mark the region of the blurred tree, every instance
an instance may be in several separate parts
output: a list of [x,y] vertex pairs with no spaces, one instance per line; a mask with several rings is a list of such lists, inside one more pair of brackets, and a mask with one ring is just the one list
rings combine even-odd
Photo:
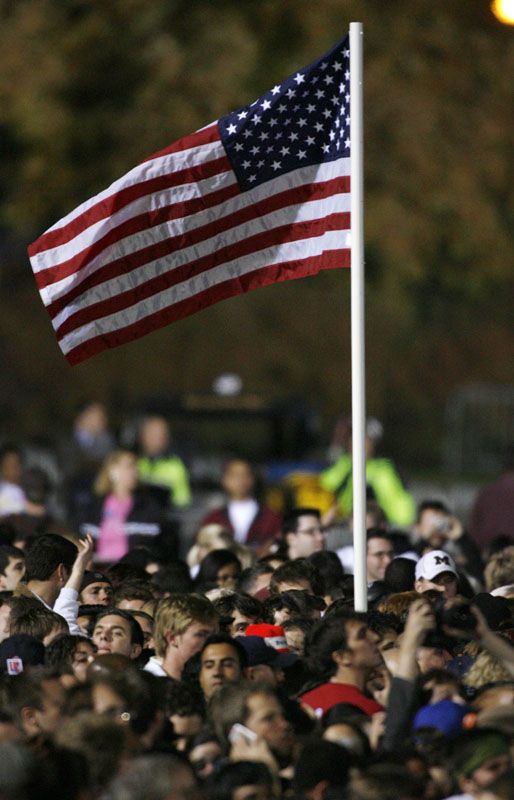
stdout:
[[366,0],[246,0],[109,0],[108,4],[89,0],[0,0],[0,281],[6,290],[0,302],[0,352],[4,349],[3,379],[13,400],[7,424],[29,434],[70,413],[71,403],[87,392],[131,400],[150,392],[207,388],[217,372],[228,369],[240,372],[249,388],[269,392],[301,394],[333,414],[349,406],[349,275],[331,273],[231,300],[120,350],[104,354],[71,371],[61,358],[20,246],[155,150],[244,103],[330,46],[345,30],[350,19],[362,19],[365,26],[365,126],[368,353],[368,405],[385,420],[390,452],[410,465],[436,463],[444,402],[451,387],[469,380],[510,381],[514,357],[511,320],[513,234],[512,137],[514,98],[514,36],[493,18],[483,0],[460,4]]

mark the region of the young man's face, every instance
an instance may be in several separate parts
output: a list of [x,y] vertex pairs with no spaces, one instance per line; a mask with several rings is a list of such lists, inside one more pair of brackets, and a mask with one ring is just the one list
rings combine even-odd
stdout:
[[509,769],[511,765],[511,758],[510,753],[506,752],[503,754],[486,759],[472,774],[468,779],[461,779],[461,786],[465,791],[474,796],[489,785],[493,780],[501,775]]
[[365,622],[361,622],[357,620],[352,620],[346,623],[346,631],[347,635],[348,649],[352,654],[352,667],[365,670],[374,668],[378,666],[382,663],[382,658],[377,645],[378,639],[378,635],[368,628]]
[[202,648],[207,638],[216,631],[216,627],[215,623],[192,622],[184,633],[173,636],[173,644],[177,649],[181,659],[184,663],[198,653]]
[[88,585],[83,589],[80,596],[82,604],[87,605],[102,605],[107,606],[111,605],[113,593],[112,586],[106,582],[96,582]]
[[234,683],[240,680],[242,676],[240,664],[236,648],[227,643],[219,643],[215,644],[209,644],[202,653],[199,680],[202,690],[206,699],[210,698],[213,693],[221,686],[227,683]]
[[96,622],[94,629],[92,639],[97,648],[99,655],[107,653],[117,653],[133,659],[138,657],[141,651],[141,646],[132,643],[132,632],[130,624],[126,619],[115,614],[108,614]]
[[296,531],[288,533],[286,538],[289,549],[289,554],[292,559],[308,557],[314,553],[324,550],[325,546],[325,536],[322,530],[319,518],[315,515],[306,514],[298,517]]
[[367,578],[368,582],[380,581],[384,580],[385,572],[387,567],[391,562],[394,556],[393,547],[387,538],[382,539],[378,537],[370,539],[367,545]]
[[5,591],[13,591],[18,585],[25,573],[25,561],[22,557],[10,556],[7,566],[5,568],[4,573],[0,574],[0,590]]
[[457,579],[453,572],[442,572],[431,580],[420,578],[416,579],[414,587],[418,593],[423,593],[432,590],[438,591],[447,599],[454,598],[457,594],[458,588]]

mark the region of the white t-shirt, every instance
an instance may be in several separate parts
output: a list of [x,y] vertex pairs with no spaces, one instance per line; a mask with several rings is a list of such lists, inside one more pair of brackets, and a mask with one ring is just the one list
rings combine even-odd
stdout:
[[258,511],[258,504],[256,500],[252,498],[246,500],[229,502],[228,507],[228,515],[232,526],[234,530],[234,535],[235,541],[242,543],[246,542],[249,529]]

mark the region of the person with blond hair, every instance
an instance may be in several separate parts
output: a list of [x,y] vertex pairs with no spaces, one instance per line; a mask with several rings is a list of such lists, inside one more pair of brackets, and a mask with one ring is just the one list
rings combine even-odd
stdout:
[[136,457],[130,450],[118,449],[109,454],[103,462],[94,484],[94,496],[85,513],[85,518],[80,528],[82,533],[91,533],[96,540],[95,562],[114,563],[124,556],[132,547],[160,534],[162,529],[162,510],[153,497],[139,491],[137,465]]
[[219,616],[211,602],[203,596],[196,594],[172,594],[160,602],[156,613],[154,627],[155,656],[150,658],[144,669],[159,677],[170,677],[179,681],[186,662],[201,650],[207,637],[217,631]]

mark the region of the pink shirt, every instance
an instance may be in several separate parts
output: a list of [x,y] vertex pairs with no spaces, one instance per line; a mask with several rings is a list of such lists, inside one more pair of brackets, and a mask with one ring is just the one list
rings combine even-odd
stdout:
[[132,509],[134,502],[132,498],[120,499],[113,495],[108,495],[104,502],[100,527],[100,534],[97,547],[96,557],[98,561],[113,562],[117,561],[128,552],[128,538],[125,527],[125,523]]

